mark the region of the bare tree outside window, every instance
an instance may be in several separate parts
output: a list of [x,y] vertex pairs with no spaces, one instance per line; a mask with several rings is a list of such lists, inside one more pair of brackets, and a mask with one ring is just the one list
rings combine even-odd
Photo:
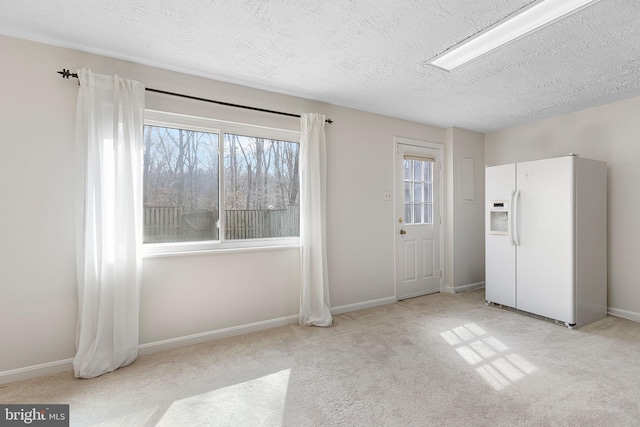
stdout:
[[[144,132],[145,142],[143,178],[144,192],[144,243],[205,241],[225,239],[230,240],[299,236],[299,189],[298,164],[299,143],[224,133],[223,158],[219,159],[220,147],[220,133],[147,125]],[[224,190],[220,188],[220,170],[222,166],[224,175]],[[219,228],[223,223],[226,228],[222,237]]]
[[154,126],[144,126],[145,144],[143,177],[144,193],[144,243],[209,240],[218,240],[217,224],[219,212],[219,161],[218,156],[219,134]]
[[299,236],[299,193],[298,160],[299,144],[285,141],[231,134],[225,134],[224,141],[225,183],[226,239],[262,238]]

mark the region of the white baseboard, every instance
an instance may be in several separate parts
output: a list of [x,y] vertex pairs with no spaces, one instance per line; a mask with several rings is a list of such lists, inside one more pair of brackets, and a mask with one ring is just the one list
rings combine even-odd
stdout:
[[627,319],[635,322],[639,322],[640,324],[640,313],[636,312],[629,311],[621,309],[614,308],[612,307],[608,307],[607,310],[608,314],[613,316]]
[[[300,316],[295,315],[233,327],[186,336],[155,342],[143,344],[139,345],[139,355],[151,354],[160,351],[201,343],[214,340],[248,333],[290,324],[296,324]],[[63,360],[51,362],[10,370],[0,372],[0,384],[4,384],[12,382],[68,371],[73,371],[72,359],[67,359]]]
[[139,345],[139,355],[151,354],[156,352],[215,340],[249,333],[291,324],[296,324],[299,319],[298,314],[289,316],[232,327],[211,331],[180,337]]
[[379,306],[394,303],[398,300],[394,297],[388,297],[386,298],[366,301],[364,302],[351,304],[335,307],[330,310],[333,315],[341,314],[345,313]]
[[445,285],[443,291],[444,292],[452,293],[456,293],[474,290],[477,289],[484,288],[485,286],[485,282],[483,281],[465,285],[454,286],[450,285]]
[[[206,342],[214,340],[258,331],[291,324],[297,324],[299,317],[297,314],[289,316],[211,331],[139,345],[139,355],[151,354],[160,351]],[[72,358],[0,372],[0,384],[4,384],[36,377],[69,371],[73,371]],[[335,315],[379,306],[397,302],[396,297],[389,297],[335,307],[331,309],[331,313]],[[480,284],[475,284],[456,287],[454,291],[459,292],[484,286],[484,281]],[[621,314],[610,313],[614,315],[634,319]],[[640,322],[640,314],[633,313],[636,317]]]
[[0,372],[0,384],[4,384],[12,382],[19,381],[36,377],[54,374],[69,371],[73,371],[73,364],[72,366],[73,359],[62,360],[36,365]]

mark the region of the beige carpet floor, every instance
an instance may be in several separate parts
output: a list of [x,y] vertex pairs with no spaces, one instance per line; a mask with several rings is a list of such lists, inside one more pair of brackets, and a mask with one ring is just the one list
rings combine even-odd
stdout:
[[507,310],[484,305],[484,290],[457,294],[434,294],[380,307],[335,316],[333,327],[325,329],[288,326],[143,356],[130,366],[92,380],[77,380],[68,372],[0,386],[0,403],[70,403],[71,426],[517,426],[640,426],[640,324],[611,316],[575,330]]

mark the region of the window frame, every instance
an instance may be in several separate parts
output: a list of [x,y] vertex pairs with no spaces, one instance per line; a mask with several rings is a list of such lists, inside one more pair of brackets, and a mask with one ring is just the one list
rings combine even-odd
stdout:
[[[433,195],[434,175],[435,159],[428,157],[415,156],[409,155],[404,155],[404,162],[411,161],[411,169],[409,180],[403,172],[403,179],[405,191],[405,199],[404,203],[405,221],[406,225],[433,225],[435,221],[433,206]],[[430,181],[424,180],[424,170],[420,173],[422,180],[415,180],[415,162],[419,162],[423,163],[422,167],[426,164],[430,164]],[[424,198],[426,185],[429,184],[431,188],[430,195],[432,196],[430,201],[422,200],[420,203],[415,201],[415,183],[420,183],[422,187],[422,192],[421,197]],[[421,205],[421,215],[423,220],[427,216],[425,209],[429,207],[431,222],[424,221],[420,222],[415,222],[415,209],[416,205]],[[407,204],[411,206],[411,222],[407,222],[406,213]],[[410,183],[410,190],[411,200],[407,203],[406,196],[406,185]]]
[[[202,117],[162,111],[145,109],[144,125],[166,127],[212,133],[218,133],[219,137],[218,151],[219,165],[219,194],[220,230],[224,230],[224,204],[225,190],[224,137],[225,133],[291,142],[300,144],[300,131],[296,131]],[[299,236],[251,239],[239,239],[225,240],[224,231],[219,232],[220,240],[152,243],[142,243],[142,256],[147,257],[192,254],[217,251],[253,250],[258,249],[290,247],[294,246],[299,247],[300,241]]]

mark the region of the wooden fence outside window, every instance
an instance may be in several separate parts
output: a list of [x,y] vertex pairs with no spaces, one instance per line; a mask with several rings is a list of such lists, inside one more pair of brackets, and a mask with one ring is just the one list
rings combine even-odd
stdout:
[[[144,206],[144,243],[179,242],[190,241],[219,240],[218,221],[218,211],[202,209],[192,210],[185,214],[182,207],[152,206]],[[253,210],[225,210],[225,239],[254,239],[276,237],[299,236],[299,206],[292,206],[285,209]]]

